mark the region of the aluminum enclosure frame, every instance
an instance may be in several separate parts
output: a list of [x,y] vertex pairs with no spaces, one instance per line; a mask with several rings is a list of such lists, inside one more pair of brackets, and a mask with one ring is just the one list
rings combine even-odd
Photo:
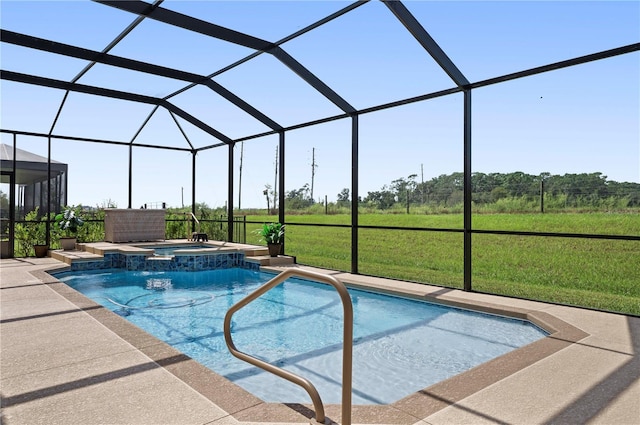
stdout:
[[[282,44],[356,9],[370,0],[358,1],[276,42],[265,40],[160,7],[162,0],[158,0],[151,4],[141,1],[92,0],[97,3],[136,15],[134,21],[101,52],[91,50],[2,29],[0,33],[1,42],[90,61],[90,65],[70,82],[4,70],[0,71],[0,78],[5,80],[76,92],[153,105],[155,107],[129,142],[79,138],[54,134],[55,120],[48,134],[0,128],[0,132],[49,138],[49,161],[51,139],[69,140],[124,145],[129,146],[129,203],[128,208],[132,208],[132,166],[133,148],[167,149],[190,152],[192,156],[192,212],[195,212],[196,186],[196,156],[199,151],[228,146],[228,240],[233,241],[234,179],[234,147],[236,143],[278,134],[279,164],[279,204],[278,219],[285,224],[285,192],[286,132],[293,130],[342,119],[351,120],[351,190],[352,196],[351,219],[351,273],[358,273],[358,229],[382,227],[360,226],[358,218],[359,182],[359,116],[365,114],[458,93],[463,93],[463,115],[460,122],[463,128],[463,143],[464,212],[463,229],[402,229],[406,230],[462,232],[464,239],[464,290],[472,290],[472,233],[523,234],[534,236],[582,237],[588,238],[640,240],[637,236],[573,235],[557,233],[478,231],[472,230],[472,192],[471,183],[472,167],[471,98],[473,89],[639,51],[640,43],[628,45],[481,81],[470,82],[401,1],[380,0],[452,80],[453,86],[448,89],[364,109],[358,110],[282,48]],[[221,85],[211,79],[261,54],[269,54],[291,70],[316,91],[340,109],[341,114],[313,121],[285,127]],[[112,55],[107,53],[144,19],[152,19],[186,30],[253,49],[254,53],[207,76]],[[271,130],[266,132],[236,139],[231,138],[173,104],[169,99],[196,85],[207,87]],[[170,95],[160,98],[80,84],[77,81],[95,62],[187,82],[186,86]],[[190,148],[159,146],[135,143],[136,138],[159,107],[168,110]],[[177,115],[220,141],[201,148],[194,148],[176,119]],[[63,99],[58,115],[64,106]]]

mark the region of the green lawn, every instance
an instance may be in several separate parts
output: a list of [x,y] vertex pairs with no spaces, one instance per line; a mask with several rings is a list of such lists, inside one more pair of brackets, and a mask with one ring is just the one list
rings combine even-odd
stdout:
[[[472,234],[473,290],[640,315],[640,241],[630,241],[488,234]],[[459,232],[420,232],[404,230],[361,229],[359,235],[359,273],[457,288],[463,286],[463,234]],[[564,213],[560,214],[498,214],[474,215],[472,229],[619,235],[640,235],[640,215],[619,213]],[[286,253],[297,257],[299,263],[346,271],[351,270],[351,232],[349,228],[298,226],[293,223],[350,224],[350,215],[287,215]],[[447,229],[462,229],[463,219],[461,214],[439,215],[369,214],[359,216],[359,225],[388,226]],[[249,216],[248,221],[273,221],[275,217]],[[248,242],[255,243],[253,234],[248,234]],[[249,225],[248,230],[258,226]]]

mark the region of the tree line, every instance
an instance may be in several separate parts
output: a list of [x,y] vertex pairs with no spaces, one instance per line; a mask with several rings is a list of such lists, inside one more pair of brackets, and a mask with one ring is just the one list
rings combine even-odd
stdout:
[[[600,172],[556,175],[546,172],[536,175],[519,172],[508,173],[472,173],[471,183],[473,203],[478,206],[494,204],[513,199],[536,203],[545,202],[560,208],[631,208],[640,206],[640,184],[636,183],[611,181]],[[416,174],[394,180],[376,191],[371,191],[359,198],[360,205],[384,210],[404,205],[421,206],[455,207],[462,204],[464,196],[464,176],[462,172],[455,172],[447,175],[443,174],[428,181],[418,182]],[[300,188],[286,193],[286,205],[288,209],[299,209],[306,208],[314,204],[307,184]],[[337,196],[336,204],[340,207],[349,207],[351,203],[350,191],[346,187]]]

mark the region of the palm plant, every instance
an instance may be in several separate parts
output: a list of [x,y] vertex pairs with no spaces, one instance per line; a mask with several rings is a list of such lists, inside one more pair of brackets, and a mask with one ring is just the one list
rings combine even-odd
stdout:
[[79,211],[77,211],[77,208],[71,207],[67,207],[63,213],[60,213],[55,216],[55,221],[58,228],[67,237],[74,237],[78,230],[78,228],[84,226],[84,219],[79,215]]
[[284,242],[284,230],[285,226],[280,223],[265,223],[261,228],[257,229],[256,233],[260,236],[260,241],[269,244],[280,244]]

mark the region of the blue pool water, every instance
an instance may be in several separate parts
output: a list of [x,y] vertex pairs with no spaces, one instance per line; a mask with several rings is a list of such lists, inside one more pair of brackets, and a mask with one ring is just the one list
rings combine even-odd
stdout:
[[[354,311],[353,404],[388,404],[482,363],[546,336],[545,332],[528,322],[362,291],[350,290]],[[229,353],[224,341],[223,322],[227,309],[275,275],[243,269],[227,269],[196,272],[135,272],[113,269],[106,271],[57,273],[57,278],[223,376],[267,402],[309,403],[310,399],[303,389],[237,359]],[[233,339],[238,349],[307,378],[316,386],[324,403],[341,403],[341,375],[343,310],[339,296],[333,287],[303,280],[289,279],[236,313],[232,323]]]

